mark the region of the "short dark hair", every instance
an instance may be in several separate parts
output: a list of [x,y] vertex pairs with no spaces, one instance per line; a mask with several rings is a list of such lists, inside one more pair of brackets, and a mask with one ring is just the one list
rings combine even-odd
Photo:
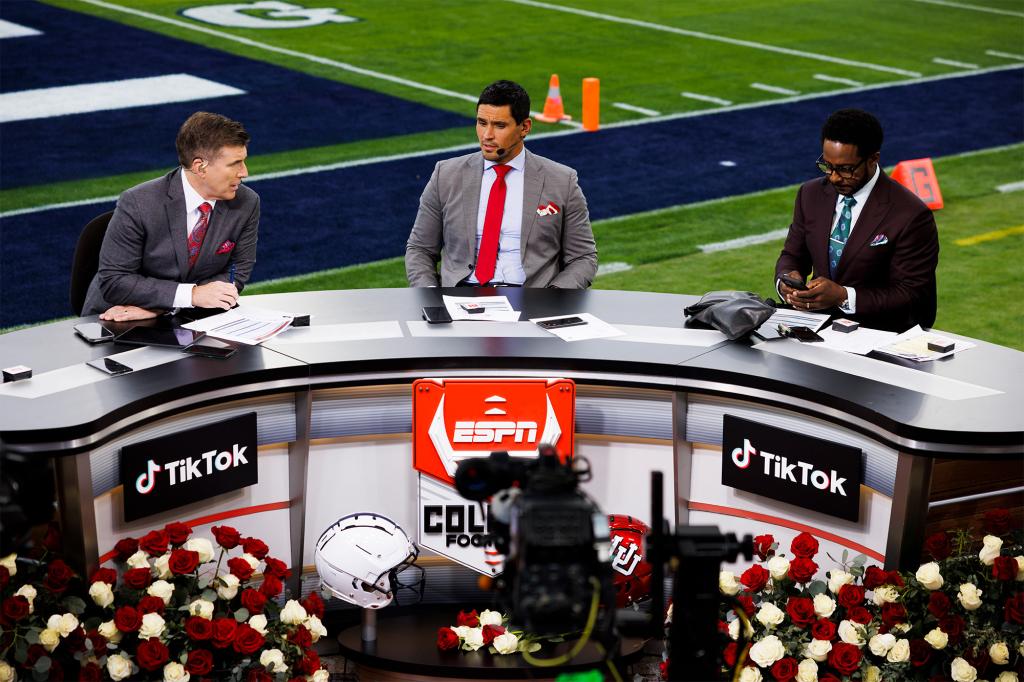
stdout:
[[250,139],[242,124],[219,114],[199,111],[193,114],[183,123],[176,136],[176,145],[179,161],[183,167],[189,168],[195,158],[213,160],[222,147],[246,147]]
[[880,150],[883,140],[883,131],[880,123],[876,117],[869,113],[860,109],[848,108],[836,111],[829,116],[822,128],[821,141],[830,140],[846,144],[854,144],[857,148],[860,158],[867,158]]
[[517,83],[506,80],[499,80],[487,86],[480,95],[477,105],[510,106],[511,114],[517,124],[522,122],[530,116],[530,98],[526,90]]

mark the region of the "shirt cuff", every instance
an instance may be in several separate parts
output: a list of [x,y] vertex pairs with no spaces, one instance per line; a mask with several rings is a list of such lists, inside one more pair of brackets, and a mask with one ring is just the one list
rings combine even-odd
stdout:
[[181,283],[177,285],[173,303],[173,308],[190,308],[194,307],[192,301],[192,291],[195,286],[194,284]]
[[842,304],[839,307],[841,311],[847,314],[856,314],[856,293],[854,288],[850,287],[845,287],[847,294],[847,300]]
[[782,294],[780,290],[781,283],[781,279],[777,277],[775,284],[775,289],[778,296],[781,302],[785,302]]

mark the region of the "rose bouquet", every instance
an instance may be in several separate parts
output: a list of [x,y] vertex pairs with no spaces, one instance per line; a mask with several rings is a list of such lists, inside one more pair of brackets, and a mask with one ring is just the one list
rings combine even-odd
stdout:
[[[329,678],[311,645],[327,633],[321,621],[325,604],[315,592],[302,601],[289,600],[282,608],[277,602],[290,571],[283,562],[270,556],[266,543],[256,538],[244,538],[230,526],[212,528],[217,547],[209,539],[192,536],[192,529],[183,523],[172,523],[141,538],[123,538],[114,548],[119,569],[99,568],[85,581],[58,558],[46,557],[34,563],[11,555],[0,561],[0,682],[17,679],[57,680],[66,679],[96,680],[157,679],[168,681],[227,679],[266,682],[295,679],[324,682]],[[254,580],[262,566],[262,582]]]
[[524,635],[523,631],[514,631],[509,628],[508,617],[496,611],[486,610],[478,614],[475,609],[468,612],[461,610],[457,617],[457,625],[439,628],[437,636],[437,648],[443,651],[459,650],[466,651],[475,651],[485,647],[492,654],[510,654],[518,652],[534,652],[542,648],[539,643]]

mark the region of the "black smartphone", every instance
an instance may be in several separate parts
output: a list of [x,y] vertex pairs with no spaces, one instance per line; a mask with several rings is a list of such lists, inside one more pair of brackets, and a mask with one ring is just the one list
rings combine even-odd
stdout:
[[588,323],[580,317],[572,316],[539,321],[536,324],[540,327],[546,329],[554,329],[566,327],[584,325]]
[[807,287],[805,282],[801,280],[793,278],[786,274],[780,274],[780,280],[786,285],[794,289],[802,291],[807,290]]
[[95,344],[112,341],[115,337],[115,333],[98,323],[83,323],[74,326],[73,328],[76,334],[91,344]]
[[184,353],[197,356],[222,359],[230,357],[237,352],[237,347],[217,342],[217,345],[210,344],[211,339],[204,339],[202,344],[195,344],[183,349]]
[[787,336],[794,338],[802,342],[821,342],[825,341],[822,337],[808,327],[804,326],[796,326],[792,327],[788,327]]
[[87,362],[87,364],[107,374],[115,376],[132,372],[132,368],[109,357],[105,357]]
[[453,321],[445,306],[426,306],[422,308],[422,317],[430,324],[450,323]]

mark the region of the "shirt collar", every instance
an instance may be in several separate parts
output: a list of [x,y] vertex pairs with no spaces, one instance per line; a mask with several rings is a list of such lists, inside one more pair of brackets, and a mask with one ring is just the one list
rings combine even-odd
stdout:
[[[512,168],[521,172],[525,170],[525,160],[526,152],[524,146],[517,155],[517,156],[510,160],[504,163]],[[484,172],[489,170],[496,165],[498,165],[502,162],[492,161],[485,159],[483,168]]]
[[[860,189],[851,196],[856,200],[856,206],[863,206],[877,182],[881,172],[880,168],[880,164],[876,164],[876,171],[870,180]],[[837,199],[837,204],[842,203],[845,198],[843,195],[839,195]]]
[[187,170],[181,168],[181,180],[183,188],[187,214],[197,210],[200,205],[205,202],[210,204],[212,210],[215,206],[217,200],[206,200],[193,188],[186,177]]

